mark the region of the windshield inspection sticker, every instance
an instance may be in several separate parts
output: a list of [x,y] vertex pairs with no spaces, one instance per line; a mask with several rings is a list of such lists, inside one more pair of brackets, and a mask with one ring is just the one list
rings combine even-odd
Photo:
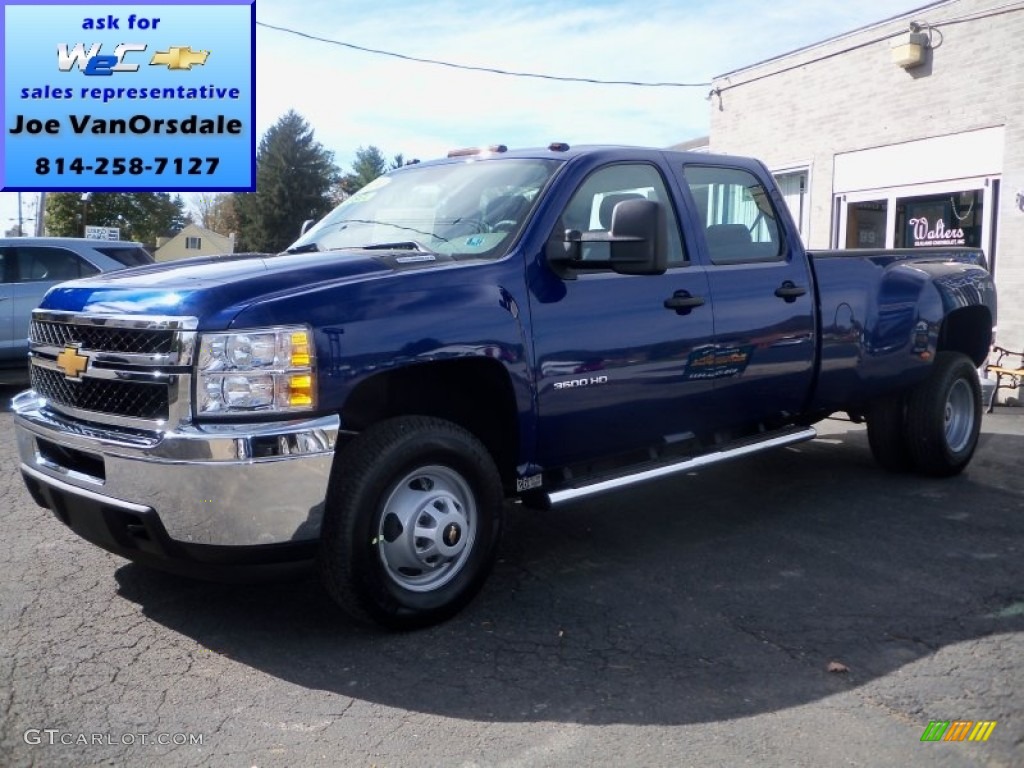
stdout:
[[255,7],[252,0],[178,0],[77,4],[64,0],[0,0],[0,35],[3,39],[1,109],[5,118],[0,144],[0,189],[20,191],[253,191],[255,187]]

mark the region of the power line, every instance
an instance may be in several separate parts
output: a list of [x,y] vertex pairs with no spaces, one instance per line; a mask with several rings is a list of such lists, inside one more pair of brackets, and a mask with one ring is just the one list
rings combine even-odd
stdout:
[[274,30],[316,41],[347,48],[361,52],[391,57],[406,61],[446,67],[460,70],[481,72],[506,76],[588,84],[645,87],[662,87],[685,88],[710,86],[712,82],[649,82],[622,80],[607,80],[603,79],[552,75],[547,74],[515,71],[496,68],[468,65],[433,59],[417,57],[386,50],[371,48],[344,41],[326,38],[288,28],[257,21],[256,25]]
[[932,24],[923,21],[921,26],[937,27],[948,26],[971,21],[979,20],[992,17],[999,16],[1024,10],[1024,5],[1018,2],[1011,2],[1001,6],[957,17],[940,20]]
[[[764,79],[805,67],[809,65],[837,57],[893,38],[905,33],[905,29],[888,33],[811,59],[800,61],[788,66],[734,83],[729,83],[712,89],[708,95],[708,99],[738,87],[754,83]],[[947,19],[941,19],[933,23],[923,21],[918,23],[922,29],[939,30],[941,43],[941,27],[1024,11],[1024,5],[1020,2],[1011,2],[989,10]],[[754,65],[736,71],[740,72],[746,69],[753,69],[759,65]],[[772,59],[777,60],[786,58],[789,54]],[[916,15],[915,11],[907,14],[907,16]],[[899,18],[886,21],[900,21]]]

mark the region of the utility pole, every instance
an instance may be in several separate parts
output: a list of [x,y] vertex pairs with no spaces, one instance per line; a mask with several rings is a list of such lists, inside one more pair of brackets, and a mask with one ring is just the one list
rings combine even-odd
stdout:
[[82,216],[82,237],[87,237],[87,224],[88,204],[91,199],[92,194],[87,192],[82,194],[80,198],[83,205]]
[[44,221],[45,217],[45,208],[46,192],[40,192],[38,205],[36,213],[35,230],[35,236],[40,237],[44,235],[45,229]]
[[18,218],[18,236],[22,238],[25,234],[23,228],[22,201],[21,193],[20,190],[17,194]]

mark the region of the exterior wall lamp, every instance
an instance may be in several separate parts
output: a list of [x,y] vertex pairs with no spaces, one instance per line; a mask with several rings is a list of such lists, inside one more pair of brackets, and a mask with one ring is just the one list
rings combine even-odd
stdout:
[[929,45],[929,35],[921,31],[921,25],[913,21],[910,26],[910,31],[893,39],[891,43],[891,55],[893,63],[905,69],[911,69],[924,63]]

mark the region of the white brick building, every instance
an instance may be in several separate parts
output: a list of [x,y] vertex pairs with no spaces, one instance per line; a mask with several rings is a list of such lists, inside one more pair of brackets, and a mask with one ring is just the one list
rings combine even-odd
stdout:
[[[716,78],[711,95],[711,152],[759,156],[778,177],[809,248],[909,247],[937,242],[982,246],[989,256],[999,291],[998,344],[1024,349],[1024,3],[1001,0],[947,0]],[[912,21],[929,40],[921,64],[906,69],[895,61],[893,46],[907,41]]]

